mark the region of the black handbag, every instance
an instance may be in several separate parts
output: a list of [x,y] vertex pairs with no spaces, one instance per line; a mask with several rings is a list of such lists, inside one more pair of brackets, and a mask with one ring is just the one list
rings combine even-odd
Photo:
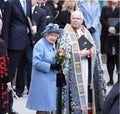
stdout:
[[67,85],[66,78],[65,80],[65,75],[61,72],[59,73],[57,73],[56,77],[57,75],[56,80],[57,80],[56,85],[57,87],[61,87],[61,88]]

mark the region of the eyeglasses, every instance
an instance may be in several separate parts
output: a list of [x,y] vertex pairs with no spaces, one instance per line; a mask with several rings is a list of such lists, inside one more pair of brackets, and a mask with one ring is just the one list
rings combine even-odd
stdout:
[[84,20],[81,18],[71,18],[74,20]]

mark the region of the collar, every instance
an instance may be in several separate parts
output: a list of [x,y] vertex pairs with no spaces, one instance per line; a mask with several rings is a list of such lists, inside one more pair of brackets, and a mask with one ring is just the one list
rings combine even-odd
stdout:
[[73,29],[75,33],[77,38],[79,39],[81,36],[82,35],[85,33],[83,32],[82,28],[73,28]]
[[41,3],[37,3],[36,6],[40,6],[41,8]]
[[44,36],[44,40],[47,47],[50,51],[55,50],[55,42],[54,44],[50,44],[46,39]]
[[36,5],[32,6],[32,15],[34,11]]

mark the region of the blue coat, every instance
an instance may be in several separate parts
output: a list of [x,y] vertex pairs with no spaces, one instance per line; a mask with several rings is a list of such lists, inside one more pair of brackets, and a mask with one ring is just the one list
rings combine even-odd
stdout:
[[84,0],[80,0],[78,1],[78,5],[80,9],[80,10],[82,13],[83,14],[86,27],[88,29],[91,27],[95,28],[96,33],[95,31],[92,35],[92,36],[95,42],[98,49],[100,50],[100,37],[99,32],[100,32],[99,28],[100,18],[101,11],[100,10],[100,5],[99,1],[96,3],[92,2],[92,5],[90,9],[86,1]]
[[26,107],[32,110],[45,111],[49,111],[56,110],[56,71],[50,69],[50,64],[54,64],[55,62],[55,56],[56,54],[55,45],[49,44],[46,39],[47,38],[43,38],[39,40],[34,47],[33,53],[33,57],[32,74],[30,88],[28,98]]

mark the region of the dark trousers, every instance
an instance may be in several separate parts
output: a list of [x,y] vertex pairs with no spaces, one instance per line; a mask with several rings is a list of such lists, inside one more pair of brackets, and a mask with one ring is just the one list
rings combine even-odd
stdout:
[[111,81],[113,81],[113,73],[115,68],[115,64],[118,71],[119,67],[118,69],[119,65],[118,67],[119,60],[118,55],[111,55],[107,54],[107,68],[110,80]]
[[[8,74],[11,79],[11,81],[13,81],[15,74],[14,76],[17,67],[20,62],[21,58],[24,58],[24,65],[25,69],[27,72],[30,78],[31,78],[31,74],[32,64],[32,45],[29,44],[31,43],[27,44],[25,49],[23,50],[18,51],[20,50],[14,50],[8,49],[8,55],[10,59],[8,66]],[[13,98],[11,94],[10,96],[10,108],[12,108],[13,102]]]
[[24,64],[24,59],[23,57],[19,64],[17,68],[16,82],[16,92],[17,92],[22,94],[24,91],[25,85],[25,83],[29,92],[30,81],[31,77],[28,75],[30,75],[29,72],[27,74]]

